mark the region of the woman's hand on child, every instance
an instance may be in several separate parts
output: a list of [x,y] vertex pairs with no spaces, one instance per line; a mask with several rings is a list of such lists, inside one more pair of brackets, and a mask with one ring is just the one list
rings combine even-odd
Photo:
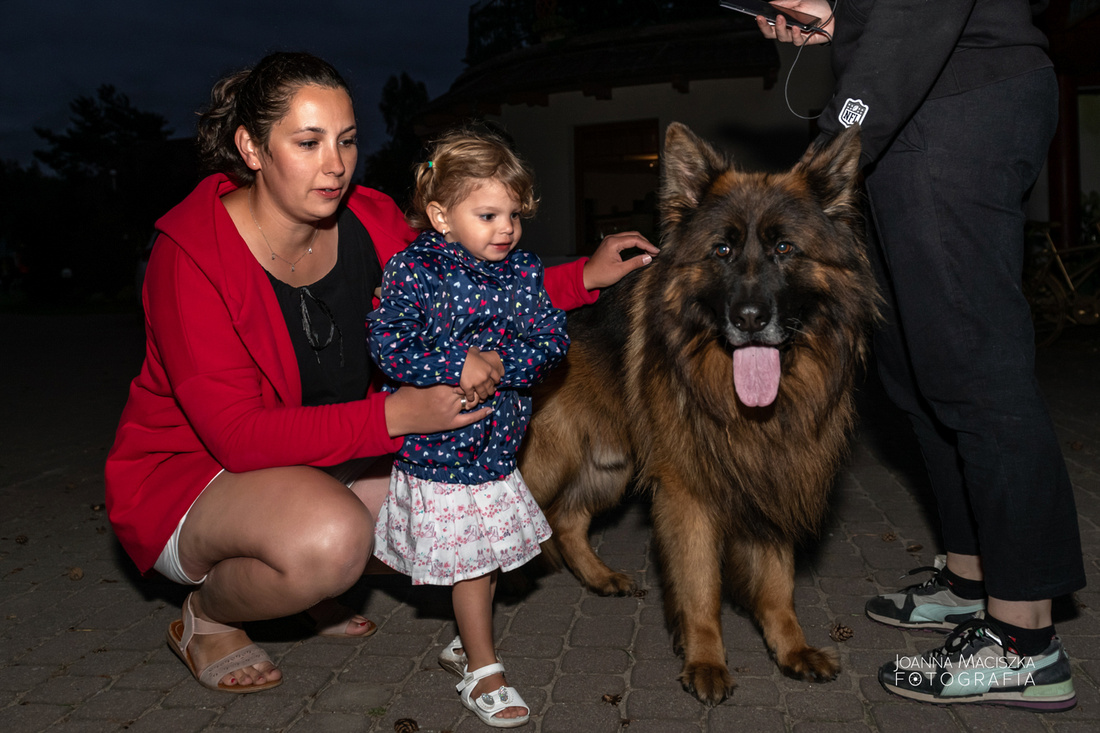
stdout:
[[482,352],[476,347],[470,347],[460,378],[460,387],[468,402],[475,404],[485,401],[495,394],[497,386],[503,376],[504,371],[502,363],[496,352]]
[[[604,288],[616,283],[629,272],[649,264],[654,256],[659,253],[659,249],[638,232],[633,231],[613,234],[605,238],[585,265],[583,272],[583,284],[588,291]],[[625,249],[638,248],[643,254],[624,260],[621,255]]]
[[486,407],[478,410],[464,411],[476,406],[477,402],[462,404],[462,396],[452,385],[441,384],[425,387],[403,385],[385,400],[385,412],[388,431],[391,437],[413,434],[428,434],[453,430],[467,426],[485,418],[493,412],[492,408]]

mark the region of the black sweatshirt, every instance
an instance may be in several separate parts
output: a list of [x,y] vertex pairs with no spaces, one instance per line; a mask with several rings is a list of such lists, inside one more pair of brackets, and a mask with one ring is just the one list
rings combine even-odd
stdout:
[[835,94],[820,116],[819,125],[824,136],[832,136],[853,122],[861,123],[864,167],[879,158],[924,100],[960,93],[1051,65],[1045,36],[1032,24],[1032,4],[1025,0],[837,0],[833,63],[837,84]]

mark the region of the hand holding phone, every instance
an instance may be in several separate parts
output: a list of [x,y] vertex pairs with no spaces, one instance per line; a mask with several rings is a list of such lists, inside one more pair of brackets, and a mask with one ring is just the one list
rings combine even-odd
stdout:
[[796,11],[775,6],[762,0],[721,0],[719,6],[754,16],[762,16],[767,20],[768,24],[774,26],[778,17],[782,15],[787,25],[808,32],[820,30],[820,18]]

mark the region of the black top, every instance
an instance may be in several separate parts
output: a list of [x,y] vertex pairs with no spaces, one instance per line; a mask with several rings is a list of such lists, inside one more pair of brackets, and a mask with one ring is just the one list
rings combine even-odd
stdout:
[[916,0],[890,3],[873,0],[837,0],[833,58],[837,89],[818,121],[823,135],[834,135],[853,121],[861,121],[862,162],[865,166],[879,158],[924,100],[957,94],[1052,65],[1046,53],[1046,36],[1032,23],[1032,4],[1027,0]]
[[295,352],[302,383],[302,405],[309,406],[347,402],[364,399],[371,378],[372,365],[367,346],[365,318],[372,309],[371,297],[375,289],[381,285],[382,272],[373,243],[366,229],[350,210],[345,208],[339,215],[337,260],[333,268],[319,280],[307,286],[293,287],[268,274],[285,320]]

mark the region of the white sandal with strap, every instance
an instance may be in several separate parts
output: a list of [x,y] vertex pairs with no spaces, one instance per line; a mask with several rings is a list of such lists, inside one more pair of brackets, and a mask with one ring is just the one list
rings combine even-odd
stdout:
[[[530,709],[514,687],[502,686],[494,692],[481,694],[472,699],[473,690],[479,681],[494,674],[504,672],[504,666],[497,662],[467,673],[461,682],[456,685],[456,689],[460,694],[462,704],[472,711],[487,725],[500,728],[510,728],[522,726],[528,722],[530,717]],[[513,718],[497,718],[496,714],[510,707],[522,707],[528,710],[527,714]]]
[[192,611],[189,594],[183,608],[183,620],[175,620],[170,624],[167,634],[168,643],[172,651],[181,659],[198,682],[208,689],[241,694],[257,692],[275,687],[282,683],[282,678],[267,681],[261,684],[241,685],[225,685],[220,682],[221,678],[238,669],[272,661],[266,653],[253,643],[234,651],[210,664],[200,671],[196,667],[191,657],[189,646],[195,635],[208,635],[239,631],[240,627],[211,622],[196,617]]
[[465,677],[468,671],[468,660],[465,653],[457,651],[463,648],[460,636],[456,636],[443,650],[439,655],[438,660],[439,665],[445,670],[454,674],[461,678]]

